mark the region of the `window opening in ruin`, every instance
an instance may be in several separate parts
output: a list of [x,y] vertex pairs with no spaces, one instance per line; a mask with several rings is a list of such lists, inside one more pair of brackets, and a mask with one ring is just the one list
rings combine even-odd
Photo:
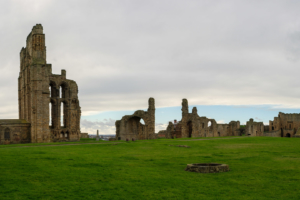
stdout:
[[142,125],[145,125],[145,123],[143,119],[141,117],[140,122]]
[[62,86],[60,86],[59,89],[59,98],[62,98]]
[[187,124],[189,132],[188,133],[188,137],[191,137],[192,135],[192,123],[190,120]]
[[52,126],[52,104],[50,101],[49,106],[49,126]]
[[204,123],[202,123],[202,128],[204,128]]
[[281,137],[283,137],[283,129],[281,127]]
[[291,137],[290,133],[288,133],[287,132],[286,137]]
[[218,132],[218,136],[220,137],[220,132]]
[[69,133],[68,130],[65,134],[65,138],[68,138],[69,137]]
[[61,116],[60,114],[61,118],[61,127],[65,127],[66,123],[65,125],[65,103],[63,102],[61,102]]
[[60,98],[65,98],[66,89],[67,87],[66,83],[63,83],[60,87]]
[[291,129],[291,124],[289,124],[289,129]]
[[56,83],[50,82],[49,87],[50,97],[56,97],[57,95],[56,86],[55,88],[55,84]]
[[6,127],[4,136],[5,140],[10,140],[10,130],[11,129],[7,128]]
[[251,127],[251,134],[253,134],[253,124]]
[[274,130],[274,127],[272,125],[272,130]]
[[64,136],[64,132],[62,131],[60,135],[60,138],[63,138]]
[[208,127],[210,127],[212,123],[211,122],[210,120],[208,123]]

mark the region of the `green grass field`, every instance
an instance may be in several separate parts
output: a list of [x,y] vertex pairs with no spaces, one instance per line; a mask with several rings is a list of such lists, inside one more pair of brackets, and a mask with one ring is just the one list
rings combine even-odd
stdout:
[[[87,144],[91,142],[96,143],[96,141],[90,140],[74,143],[83,145],[49,146],[44,144],[0,145],[0,199],[133,199],[236,199],[240,200],[249,199],[300,199],[300,192],[298,188],[300,181],[300,138],[243,137],[239,138],[224,137],[226,139],[212,138],[208,140],[168,139],[148,140],[132,142],[123,142],[113,145],[114,142],[97,142],[100,144]],[[183,171],[188,163],[202,163],[204,162],[215,162],[228,164],[231,171],[223,173],[211,174],[202,174]],[[168,145],[187,145],[192,148],[177,147]],[[56,145],[61,143],[51,143]]]

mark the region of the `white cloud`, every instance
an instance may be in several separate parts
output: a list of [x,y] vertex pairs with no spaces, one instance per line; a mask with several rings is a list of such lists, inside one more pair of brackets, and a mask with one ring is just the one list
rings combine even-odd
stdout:
[[102,135],[107,135],[111,134],[114,135],[115,133],[115,121],[117,120],[109,119],[105,119],[102,121],[91,121],[86,119],[82,119],[81,122],[81,132],[86,132],[90,134],[94,134],[94,136],[97,132],[97,130],[99,130],[99,134]]

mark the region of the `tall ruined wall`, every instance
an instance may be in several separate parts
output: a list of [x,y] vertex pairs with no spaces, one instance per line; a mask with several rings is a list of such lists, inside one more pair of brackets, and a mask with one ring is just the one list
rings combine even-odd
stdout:
[[[41,24],[36,24],[28,36],[26,42],[26,48],[22,48],[20,54],[20,72],[18,82],[19,110],[19,119],[24,119],[31,123],[31,128],[30,133],[32,142],[68,141],[72,140],[75,141],[80,140],[80,116],[81,114],[78,97],[78,88],[76,82],[71,80],[66,79],[66,71],[62,70],[62,75],[56,75],[52,74],[52,65],[46,63],[46,56],[45,35]],[[64,103],[63,117],[64,115],[63,126],[61,126],[61,104]],[[49,116],[51,116],[52,119],[49,127]],[[49,111],[49,105],[53,108]],[[62,96],[60,93],[61,89]]]
[[148,127],[147,127],[149,135],[148,134],[148,139],[155,139],[155,102],[154,98],[149,98],[148,103],[147,121],[147,123]]

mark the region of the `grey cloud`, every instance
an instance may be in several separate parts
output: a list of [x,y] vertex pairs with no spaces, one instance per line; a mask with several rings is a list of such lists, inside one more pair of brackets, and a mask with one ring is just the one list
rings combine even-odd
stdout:
[[298,20],[300,16],[299,9],[300,1],[279,1],[275,0],[263,1],[183,1],[179,0],[145,1],[130,0],[126,1],[75,1],[25,1],[0,1],[0,65],[1,69],[0,84],[1,118],[8,116],[17,118],[17,79],[19,71],[19,53],[33,25],[42,22],[46,36],[47,61],[52,64],[53,73],[59,74],[61,69],[67,69],[67,78],[75,80],[79,86],[79,95],[82,112],[120,110],[133,110],[147,107],[147,98],[155,97],[157,107],[178,106],[182,98],[188,98],[190,104],[215,104],[236,105],[259,104],[276,104],[299,107],[300,92],[296,83],[298,76],[298,65],[297,61],[300,26]]

